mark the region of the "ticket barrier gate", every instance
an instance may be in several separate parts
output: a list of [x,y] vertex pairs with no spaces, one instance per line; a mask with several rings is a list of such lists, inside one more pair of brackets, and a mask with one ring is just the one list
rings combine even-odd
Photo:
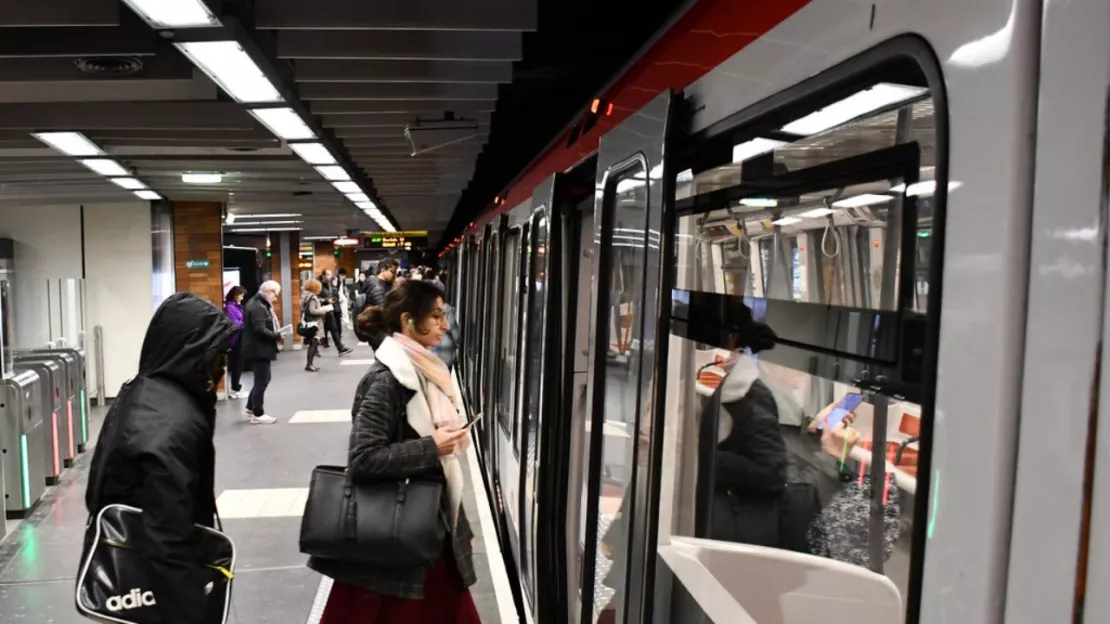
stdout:
[[41,398],[44,411],[43,420],[47,435],[43,436],[45,449],[46,485],[56,485],[60,480],[63,462],[61,450],[66,443],[64,439],[65,433],[62,427],[65,421],[64,378],[63,363],[53,359],[25,359],[15,358],[14,371],[30,370],[37,373],[40,379]]
[[67,353],[25,350],[15,352],[13,360],[17,363],[36,361],[48,361],[60,365],[61,373],[61,401],[64,408],[59,412],[58,437],[63,469],[71,467],[81,450],[80,426],[75,420],[75,411],[79,408],[76,404],[78,397],[76,390],[78,385],[77,374],[77,364],[72,355]]
[[70,383],[67,387],[69,393],[75,396],[72,403],[73,417],[75,424],[75,432],[79,435],[75,442],[77,453],[84,453],[88,441],[89,429],[88,424],[89,402],[89,393],[87,387],[87,362],[86,353],[83,348],[69,347],[52,347],[48,348],[34,349],[34,353],[60,354],[69,356],[75,367],[70,377]]
[[0,459],[3,464],[6,518],[26,518],[40,500],[45,488],[45,448],[43,437],[46,433],[43,423],[43,409],[41,402],[40,378],[34,371],[26,370],[0,380]]

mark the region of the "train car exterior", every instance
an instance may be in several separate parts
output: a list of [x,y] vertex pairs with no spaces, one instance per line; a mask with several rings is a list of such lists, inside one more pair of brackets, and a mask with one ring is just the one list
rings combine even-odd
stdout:
[[541,622],[1094,622],[1110,608],[1106,592],[1086,591],[1110,580],[1110,426],[1096,426],[1107,409],[1100,363],[1106,331],[1107,94],[1110,90],[1110,7],[1106,2],[1010,0],[724,2],[703,0],[692,4],[594,103],[595,133],[554,143],[445,255],[458,285],[450,292],[464,328],[458,370],[471,409],[486,414],[476,436],[503,546],[521,588],[517,603],[526,618]]

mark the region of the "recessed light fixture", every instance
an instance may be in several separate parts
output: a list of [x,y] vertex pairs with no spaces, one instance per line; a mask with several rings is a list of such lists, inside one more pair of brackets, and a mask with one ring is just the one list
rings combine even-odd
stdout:
[[219,26],[220,22],[201,0],[123,0],[129,7],[151,26],[157,29],[168,29]]
[[828,208],[823,207],[810,210],[797,215],[802,218],[815,218],[822,217],[833,214],[835,211]]
[[777,200],[773,198],[762,198],[755,197],[751,198],[745,198],[738,201],[740,205],[748,207],[776,207],[778,204]]
[[371,201],[369,197],[364,193],[349,193],[346,195],[348,199],[356,204],[362,202],[367,202]]
[[292,108],[285,107],[279,108],[254,109],[249,112],[280,138],[287,141],[306,140],[315,139],[316,135],[300,116]]
[[[241,103],[267,103],[284,101],[282,96],[240,44],[234,41],[199,41],[174,44],[178,49],[234,99]],[[168,5],[170,0],[161,0]]]
[[49,145],[53,148],[69,156],[82,157],[103,156],[104,152],[82,134],[78,132],[46,132],[44,133],[33,133],[32,136]]
[[300,213],[261,213],[259,214],[244,214],[238,215],[238,218],[249,219],[283,218],[295,218],[304,216]]
[[128,176],[129,172],[115,161],[110,159],[81,159],[80,163],[96,173],[106,176]]
[[868,194],[864,194],[858,195],[839,200],[832,203],[832,207],[845,208],[851,208],[883,203],[892,201],[894,197],[887,195]]
[[858,92],[783,126],[782,131],[787,133],[806,136],[816,134],[840,125],[877,110],[881,109],[922,96],[928,92],[928,88],[889,83],[879,83],[869,88]]
[[335,165],[330,165],[328,166],[318,166],[314,168],[326,179],[330,181],[350,181],[350,176],[343,167]]
[[360,193],[361,189],[358,184],[352,181],[340,181],[338,182],[333,182],[333,186],[339,191],[345,194]]
[[[300,220],[286,220],[264,221],[238,221],[238,220],[233,223],[237,226],[259,226],[282,225],[298,225],[304,222]],[[230,223],[226,224],[230,226]]]
[[116,178],[109,178],[112,182],[125,189],[134,190],[146,189],[146,185],[137,179],[132,177],[118,177]]
[[214,172],[188,172],[182,174],[181,179],[183,183],[207,185],[218,184],[223,181],[223,174]]
[[734,145],[733,149],[732,162],[735,164],[740,163],[771,151],[788,143],[783,141],[761,138],[756,138],[740,144]]
[[772,222],[773,225],[784,226],[800,223],[802,219],[794,217],[784,217],[773,221]]
[[134,193],[141,199],[152,201],[157,201],[163,198],[157,193],[153,191],[149,190],[139,190]]
[[290,143],[289,147],[303,159],[307,163],[311,165],[336,165],[336,160],[334,157],[322,143]]

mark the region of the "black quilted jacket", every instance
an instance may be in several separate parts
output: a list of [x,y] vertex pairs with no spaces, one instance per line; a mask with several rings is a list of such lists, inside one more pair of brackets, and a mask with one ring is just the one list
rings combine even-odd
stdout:
[[[420,437],[407,423],[406,407],[415,394],[403,386],[383,363],[377,361],[363,377],[357,388],[352,409],[353,426],[349,444],[348,470],[355,481],[418,476],[444,479],[435,444],[431,437]],[[425,571],[405,575],[391,569],[378,569],[362,564],[312,558],[308,564],[310,568],[339,581],[391,596],[421,599],[424,595]],[[473,534],[464,512],[460,507],[457,526],[453,535],[449,532],[451,552],[464,585],[468,587],[476,583],[471,544]]]

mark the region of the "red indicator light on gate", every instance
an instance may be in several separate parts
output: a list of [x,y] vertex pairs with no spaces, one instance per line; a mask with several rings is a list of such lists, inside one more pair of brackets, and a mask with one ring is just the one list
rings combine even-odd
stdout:
[[610,102],[607,107],[605,115],[608,116],[612,114],[614,107],[613,103]]

